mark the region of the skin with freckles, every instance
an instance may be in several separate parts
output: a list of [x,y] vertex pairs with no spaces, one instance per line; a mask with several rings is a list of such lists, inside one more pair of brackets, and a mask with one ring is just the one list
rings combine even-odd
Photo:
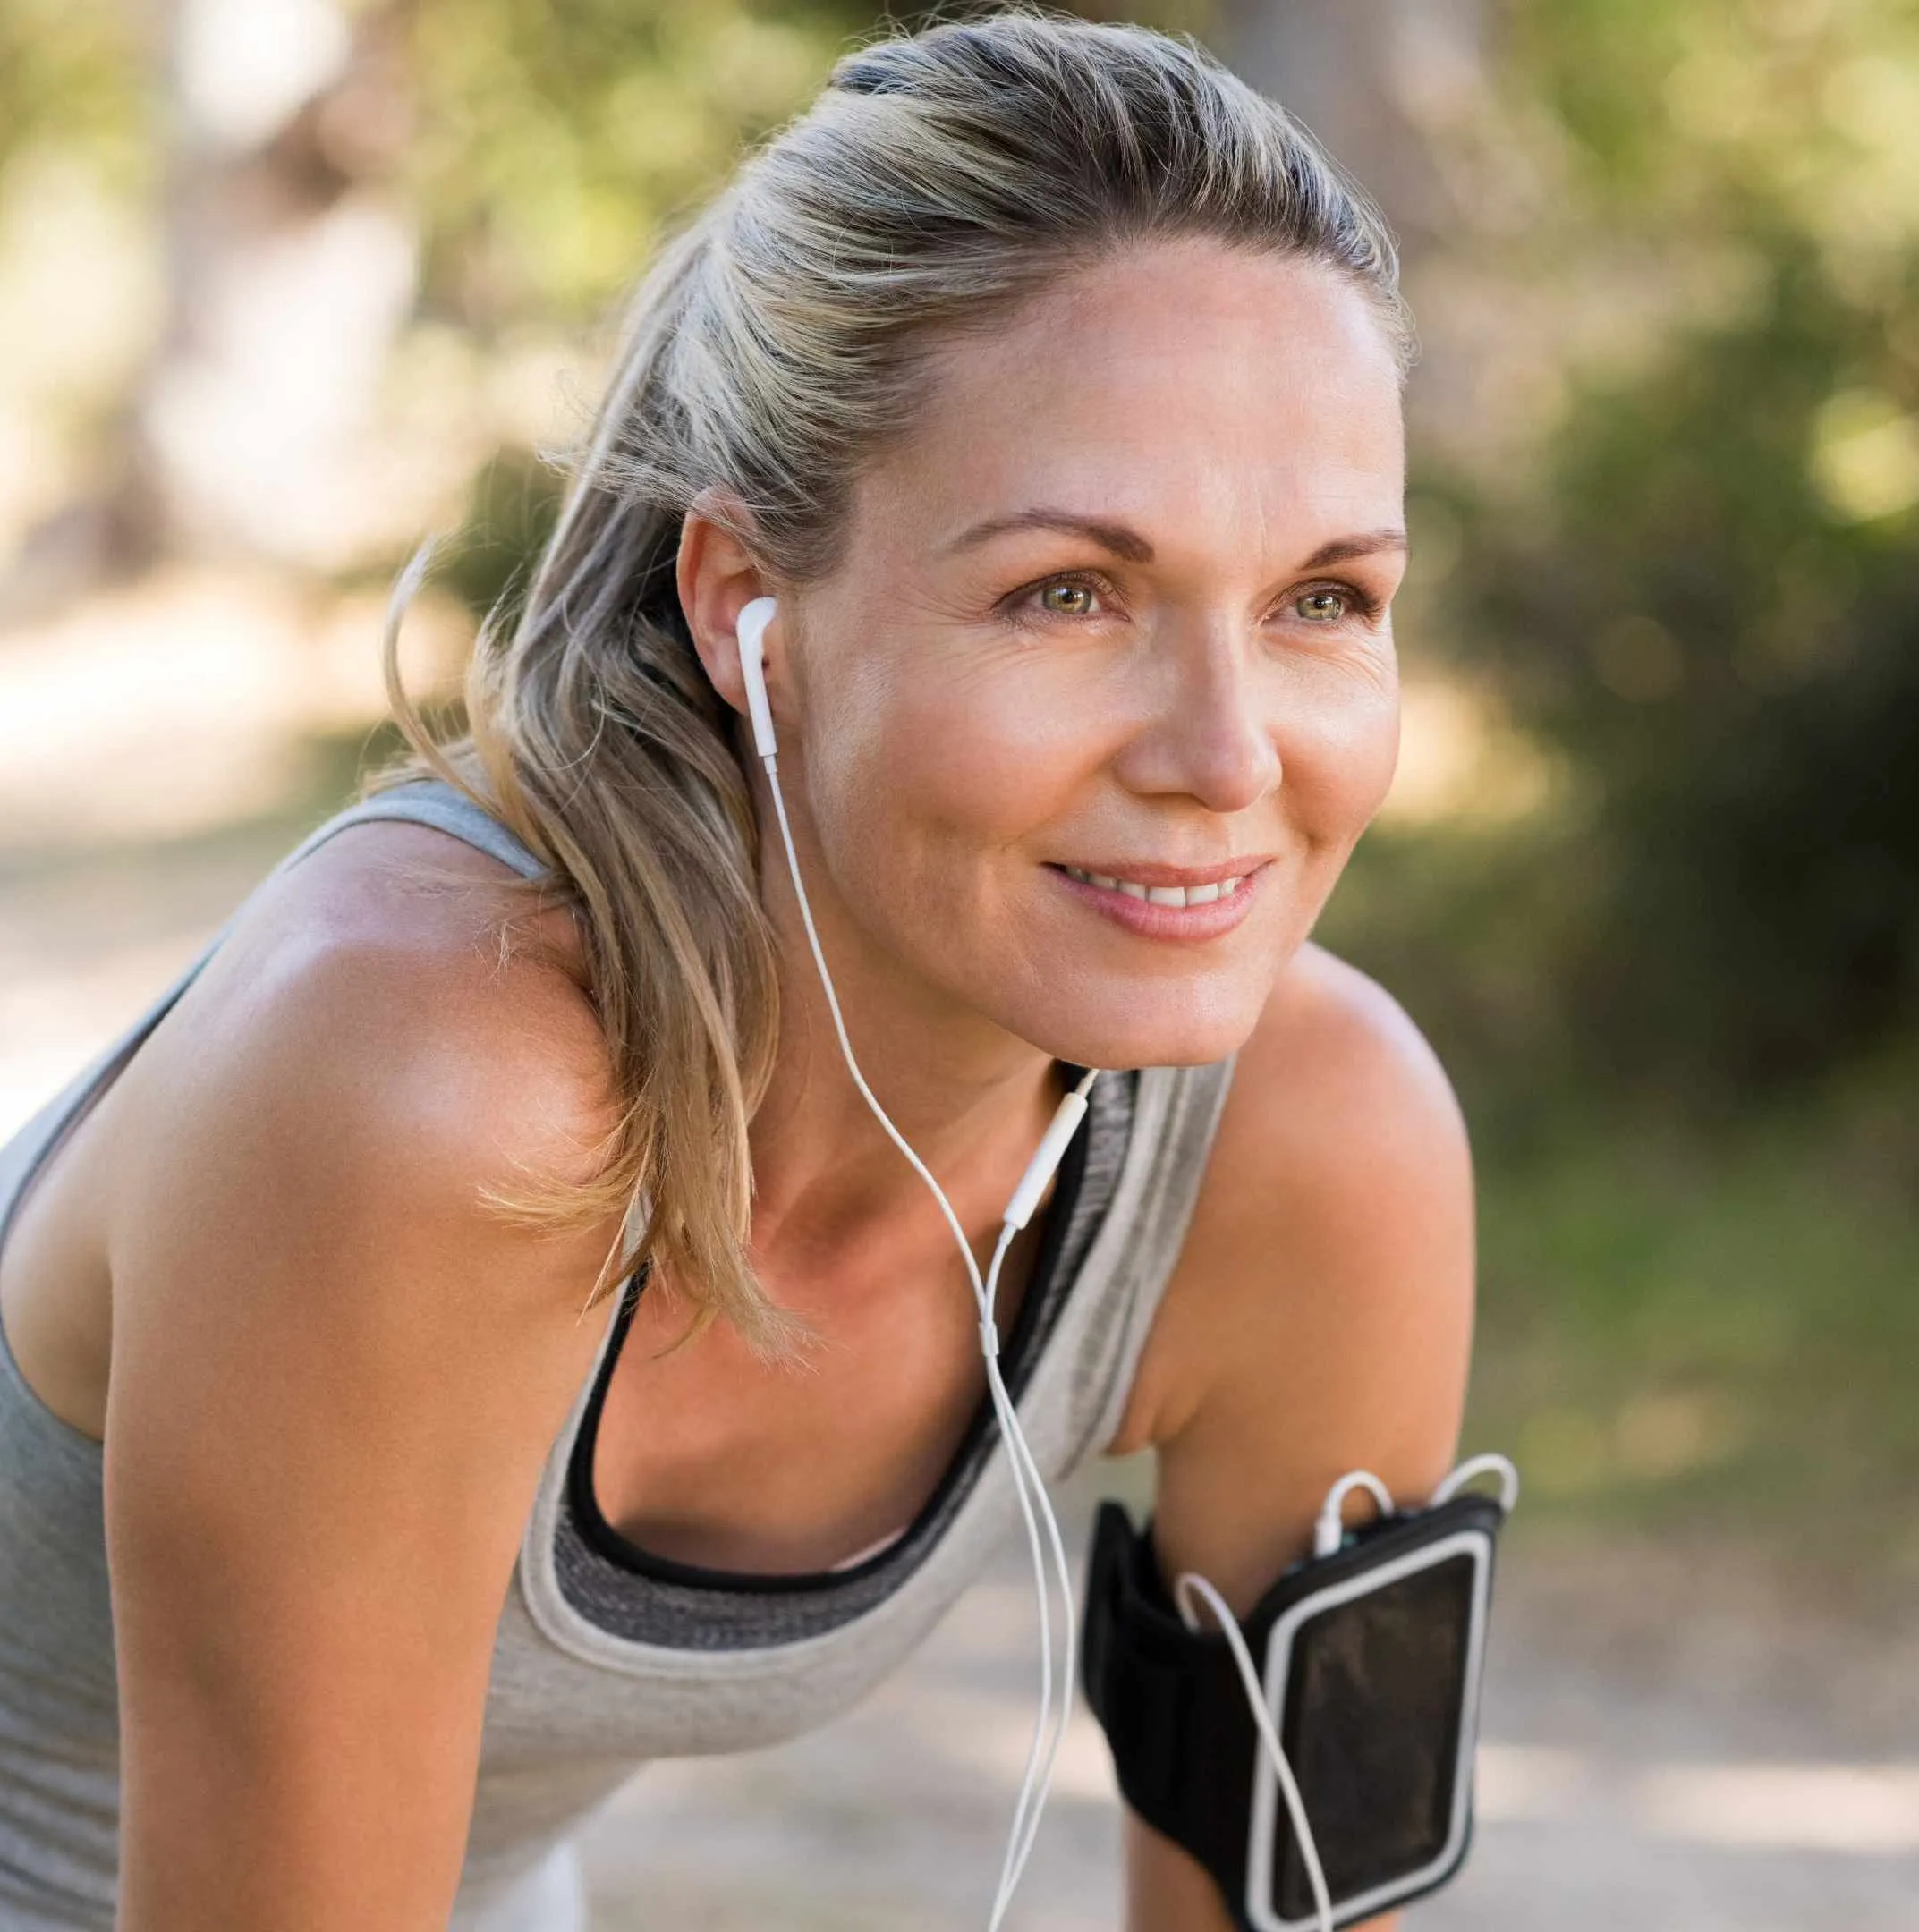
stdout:
[[[897,1004],[922,1026],[1003,1031],[1085,1065],[1192,1063],[1220,1058],[1244,1040],[1389,785],[1397,750],[1397,675],[1388,607],[1403,570],[1403,432],[1388,347],[1362,294],[1329,271],[1193,242],[1108,262],[1073,280],[1006,328],[950,347],[911,441],[862,479],[839,565],[827,580],[786,591],[768,642],[769,681],[810,890],[854,960],[874,962],[854,1005]],[[1232,869],[1246,902],[1229,932],[1145,945],[1069,886],[1062,864],[1111,873]],[[682,575],[715,672],[727,677],[729,605],[748,582],[694,534]],[[1050,511],[1060,527],[1011,520]]]
[[[1142,244],[1063,276],[1019,311],[939,348],[917,421],[861,474],[831,568],[805,583],[772,575],[717,499],[693,504],[678,560],[682,605],[709,675],[743,715],[734,623],[752,597],[778,598],[766,662],[800,861],[862,1067],[982,1254],[1059,1094],[1057,1061],[1113,1068],[1238,1059],[1194,1214],[1110,1450],[1157,1452],[1156,1546],[1169,1574],[1198,1569],[1241,1611],[1299,1554],[1329,1484],[1360,1465],[1407,1500],[1428,1494],[1453,1460],[1471,1333],[1471,1157],[1446,1074],[1391,996],[1311,941],[1314,921],[1392,779],[1399,729],[1389,607],[1404,564],[1399,384],[1382,327],[1354,285],[1322,267],[1184,239]],[[607,1065],[569,917],[540,915],[541,948],[500,949],[500,921],[524,915],[496,860],[417,825],[354,826],[255,896],[211,963],[37,1180],[0,1254],[0,1315],[28,1383],[72,1428],[104,1442],[123,1742],[121,1932],[421,1932],[445,1924],[465,1843],[495,1628],[542,1462],[589,1368],[598,1326],[577,1318],[615,1228],[550,1240],[487,1210],[484,1191],[573,1172],[612,1123]],[[591,1476],[606,1518],[658,1555],[750,1572],[821,1570],[908,1522],[949,1464],[984,1390],[971,1294],[938,1209],[867,1113],[840,1062],[755,767],[783,1006],[774,1080],[751,1127],[754,1270],[819,1338],[800,1364],[768,1364],[722,1326],[680,1349],[686,1309],[663,1278],[643,1298],[607,1388]],[[1210,1878],[1137,1823],[1127,1841],[1128,1932],[1226,1932]],[[1024,1292],[1037,1221],[1006,1270],[1002,1324]]]

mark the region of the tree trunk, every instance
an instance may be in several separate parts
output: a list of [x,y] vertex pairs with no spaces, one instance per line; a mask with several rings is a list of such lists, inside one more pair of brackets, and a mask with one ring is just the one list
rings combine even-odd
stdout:
[[352,445],[371,417],[388,352],[413,302],[416,251],[411,220],[380,191],[407,131],[393,7],[346,10],[335,0],[172,0],[167,55],[169,318],[133,411],[135,487],[151,492],[149,520],[158,546],[200,555],[261,556],[279,564],[323,569],[351,554],[359,513]]
[[167,557],[254,559],[300,571],[327,571],[352,559],[379,504],[368,436],[389,349],[413,307],[416,251],[412,223],[385,189],[408,134],[400,0],[348,10],[336,0],[164,0],[149,18],[157,143],[164,155],[165,315],[152,353],[107,434],[103,492],[62,509],[29,535],[0,589],[0,623],[29,620],[98,582],[132,575]]

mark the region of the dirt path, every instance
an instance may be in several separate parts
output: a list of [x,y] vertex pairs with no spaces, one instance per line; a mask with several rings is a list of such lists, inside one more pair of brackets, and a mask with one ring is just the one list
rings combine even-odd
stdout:
[[[1480,1832],[1468,1869],[1450,1890],[1409,1913],[1412,1932],[1919,1932],[1919,1669],[1888,1646],[1855,1649],[1845,1668],[1822,1674],[1797,1652],[1813,1632],[1776,1617],[1675,1619],[1660,1603],[1676,1581],[1670,1563],[1649,1552],[1649,1594],[1621,1605],[1615,1574],[1597,1602],[1588,1585],[1608,1553],[1548,1558],[1518,1551],[1503,1575],[1480,1777]],[[1034,1648],[1023,1561],[1012,1555],[957,1610],[922,1653],[861,1711],[812,1739],[747,1758],[654,1767],[635,1781],[590,1835],[590,1867],[603,1932],[980,1932],[1032,1716]],[[1117,1932],[1117,1811],[1102,1739],[1082,1719],[1070,1740],[1013,1924],[1023,1932]],[[1076,1541],[1083,1548],[1086,1502],[1075,1498]]]

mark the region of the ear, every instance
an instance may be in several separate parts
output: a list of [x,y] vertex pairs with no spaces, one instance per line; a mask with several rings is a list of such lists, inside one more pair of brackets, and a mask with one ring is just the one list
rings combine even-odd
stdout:
[[[706,674],[724,700],[743,717],[750,708],[739,659],[737,624],[741,612],[756,598],[775,594],[775,589],[740,533],[748,527],[743,511],[716,492],[707,491],[695,498],[684,521],[677,562],[677,591],[695,648]],[[768,684],[776,683],[774,652],[767,655]]]

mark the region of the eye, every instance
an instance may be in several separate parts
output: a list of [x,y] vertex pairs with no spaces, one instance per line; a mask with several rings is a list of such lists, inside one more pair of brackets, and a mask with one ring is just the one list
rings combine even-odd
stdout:
[[1343,619],[1349,612],[1353,601],[1346,593],[1331,588],[1322,587],[1303,593],[1295,600],[1293,608],[1301,617],[1312,623],[1332,623]]
[[1037,593],[1039,607],[1048,614],[1072,617],[1091,615],[1097,607],[1097,597],[1092,586],[1078,580],[1062,580],[1049,583],[1040,588]]
[[997,607],[1009,621],[1031,624],[1040,619],[1057,619],[1070,626],[1098,626],[1123,614],[1125,602],[1108,578],[1092,570],[1076,569],[1031,580],[1003,597]]

